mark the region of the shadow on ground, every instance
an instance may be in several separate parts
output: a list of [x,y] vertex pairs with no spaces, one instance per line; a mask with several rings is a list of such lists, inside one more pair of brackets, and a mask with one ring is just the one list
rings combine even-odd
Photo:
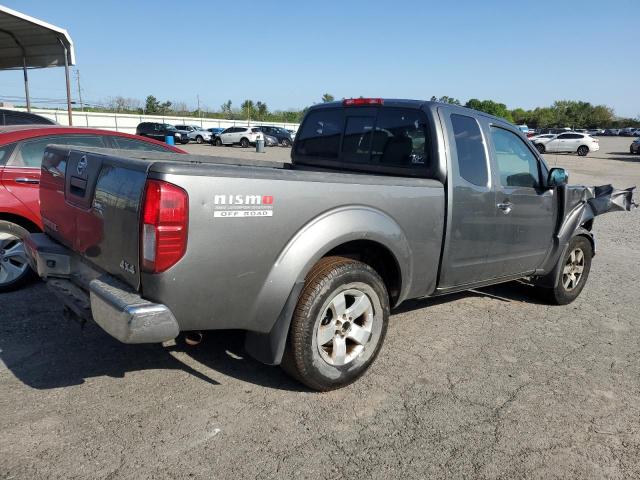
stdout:
[[[264,365],[252,359],[243,351],[244,333],[239,331],[227,331],[207,332],[202,343],[195,347],[187,346],[180,336],[174,346],[167,347],[157,344],[125,345],[111,337],[95,324],[87,324],[83,329],[75,321],[64,319],[60,306],[47,295],[44,285],[36,284],[21,291],[3,295],[0,303],[13,304],[12,315],[1,314],[0,358],[15,377],[32,388],[41,389],[57,388],[81,384],[88,378],[104,376],[122,378],[129,372],[145,370],[182,370],[209,384],[218,385],[225,376],[269,388],[296,391],[305,391],[304,387],[287,376],[280,368]],[[517,301],[540,302],[527,286],[515,282],[441,297],[406,302],[393,313],[398,313],[420,309],[472,295],[488,296],[499,301]],[[212,378],[197,367],[198,363],[224,375],[216,375]],[[197,363],[180,361],[185,355]]]
[[[41,290],[47,291],[40,282],[21,291],[3,295],[0,304],[12,304],[12,315],[7,315],[0,309],[0,358],[15,377],[32,388],[41,389],[57,388],[81,384],[88,378],[104,376],[122,378],[129,372],[145,370],[182,370],[212,385],[219,385],[227,376],[270,388],[299,391],[304,390],[303,386],[289,378],[280,368],[264,365],[250,358],[243,350],[244,334],[238,331],[208,332],[203,342],[195,347],[189,347],[179,336],[175,346],[165,347],[159,344],[125,345],[111,337],[95,324],[88,324],[82,328],[74,321],[65,319],[57,302],[43,294]],[[206,375],[206,370],[189,361],[193,367],[180,360],[182,353],[204,366],[224,375]],[[30,291],[35,301],[12,302],[12,297],[29,297]],[[47,303],[37,308],[32,305],[39,300]]]

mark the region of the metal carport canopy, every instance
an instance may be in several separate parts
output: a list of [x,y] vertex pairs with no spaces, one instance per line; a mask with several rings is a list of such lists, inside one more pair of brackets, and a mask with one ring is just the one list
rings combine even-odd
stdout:
[[27,68],[42,68],[64,66],[65,70],[67,87],[67,106],[71,125],[71,108],[69,70],[69,65],[75,65],[75,54],[72,40],[66,30],[0,5],[0,70],[17,69],[23,69],[25,82],[25,92],[28,110],[30,109]]

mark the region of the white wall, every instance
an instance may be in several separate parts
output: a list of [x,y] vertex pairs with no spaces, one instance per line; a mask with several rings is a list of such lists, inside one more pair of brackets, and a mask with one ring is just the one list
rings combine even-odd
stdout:
[[[135,134],[136,126],[142,122],[158,122],[162,123],[200,125],[204,128],[220,127],[225,128],[236,125],[247,126],[247,120],[201,119],[190,117],[179,117],[152,115],[142,115],[107,113],[81,112],[73,110],[73,126],[97,128]],[[31,108],[31,112],[51,119],[62,125],[68,125],[68,115],[66,110],[35,109]],[[297,131],[299,124],[295,123],[267,122],[259,122],[253,121],[249,124],[262,124],[274,125]],[[23,108],[13,108],[19,111],[27,111]]]

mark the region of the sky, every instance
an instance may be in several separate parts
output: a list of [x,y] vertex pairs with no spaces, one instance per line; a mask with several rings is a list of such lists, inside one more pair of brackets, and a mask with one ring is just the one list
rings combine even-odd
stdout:
[[[160,101],[185,102],[194,109],[199,95],[202,106],[216,110],[229,99],[237,108],[244,99],[266,102],[270,109],[300,109],[318,101],[325,92],[338,98],[359,96],[424,99],[445,95],[465,101],[471,98],[490,99],[507,104],[508,108],[545,106],[562,99],[581,100],[613,107],[618,116],[640,117],[640,63],[637,59],[638,33],[638,1],[547,0],[333,1],[178,1],[0,0],[3,5],[66,29],[74,40],[84,102],[99,103],[117,95],[142,99],[153,93]],[[63,99],[65,92],[63,68],[30,71],[31,97]],[[0,98],[24,95],[21,72],[0,72]],[[77,98],[77,87],[74,76],[72,95]]]

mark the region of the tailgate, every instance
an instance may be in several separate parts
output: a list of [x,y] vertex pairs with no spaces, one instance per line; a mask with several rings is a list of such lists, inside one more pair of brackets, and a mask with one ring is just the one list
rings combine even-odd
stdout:
[[106,154],[92,153],[63,146],[48,146],[43,157],[40,187],[41,215],[46,233],[77,253],[99,268],[119,278],[135,289],[139,288],[140,281],[139,262],[139,214],[149,163],[141,160],[123,158]]

